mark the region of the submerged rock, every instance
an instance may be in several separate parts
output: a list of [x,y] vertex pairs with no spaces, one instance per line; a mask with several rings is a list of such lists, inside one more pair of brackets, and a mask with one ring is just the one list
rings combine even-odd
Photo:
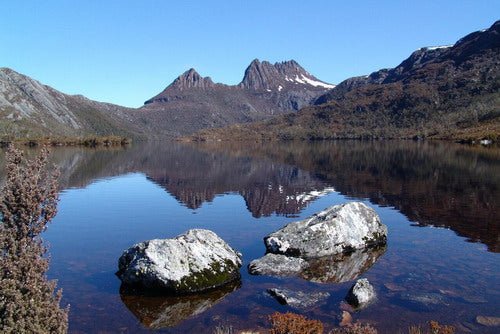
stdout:
[[385,251],[385,247],[375,249],[359,250],[349,254],[342,254],[310,259],[305,259],[278,254],[273,254],[269,253],[261,258],[251,261],[248,267],[249,273],[253,275],[264,275],[282,277],[299,277],[312,282],[327,283],[341,283],[354,280],[369,269]]
[[255,275],[285,276],[298,276],[302,271],[308,267],[308,263],[304,259],[292,257],[289,257],[285,255],[278,254],[274,254],[268,253],[264,257],[251,261],[248,267],[249,273]]
[[312,258],[351,252],[358,249],[386,244],[387,232],[387,227],[381,223],[380,218],[373,209],[360,202],[350,202],[333,206],[305,220],[290,223],[281,229],[268,235],[264,240],[267,250],[270,253],[306,258]]
[[212,231],[200,229],[193,229],[172,239],[157,239],[141,242],[124,251],[119,260],[119,270],[117,274],[124,284],[142,287],[148,289],[160,289],[175,293],[189,293],[198,292],[218,287],[240,278],[241,256]]
[[490,327],[493,327],[500,326],[500,317],[488,316],[477,316],[476,318],[476,322],[479,324]]
[[307,259],[308,266],[300,275],[300,277],[313,282],[326,283],[342,283],[356,279],[374,265],[377,260],[385,253],[386,247],[380,247],[378,248],[373,248],[360,250],[347,254],[340,254],[332,256],[327,256],[319,258]]
[[405,292],[398,295],[399,299],[405,304],[419,310],[433,311],[445,306],[448,306],[447,298],[442,295],[437,293],[427,292]]
[[221,301],[228,295],[240,287],[240,282],[232,282],[219,289],[198,294],[194,294],[182,296],[152,296],[136,294],[126,288],[122,287],[120,294],[121,300],[143,325],[150,329],[158,329],[176,326],[184,320],[196,315],[203,313]]
[[287,289],[273,288],[267,290],[270,295],[276,298],[279,303],[290,306],[296,308],[308,308],[324,301],[331,295],[327,292],[310,292],[294,291]]
[[352,286],[347,295],[345,299],[349,304],[356,308],[363,308],[374,302],[376,298],[376,294],[374,289],[367,279],[363,278],[356,281],[356,283]]

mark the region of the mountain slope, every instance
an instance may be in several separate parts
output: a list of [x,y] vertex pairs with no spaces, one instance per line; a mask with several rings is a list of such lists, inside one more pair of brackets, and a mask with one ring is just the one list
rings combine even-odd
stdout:
[[0,68],[0,137],[10,136],[17,138],[23,138],[45,136],[66,136],[73,137],[87,135],[119,135],[131,137],[136,137],[142,132],[131,120],[128,115],[130,109],[111,104],[92,101],[80,95],[71,95],[65,94],[17,72],[7,68]]
[[348,79],[317,99],[314,106],[304,108],[297,113],[287,115],[265,122],[215,131],[203,131],[192,138],[199,140],[222,139],[321,139],[344,138],[399,138],[426,137],[452,139],[461,139],[491,137],[497,140],[500,135],[500,21],[497,21],[488,29],[467,35],[452,46],[424,48],[418,50],[394,69],[386,69],[375,72],[368,76]]
[[321,95],[334,86],[323,82],[311,75],[293,60],[274,64],[264,61],[254,60],[247,68],[243,79],[240,84],[232,86],[213,82],[209,77],[202,77],[193,69],[188,70],[180,76],[161,93],[146,101],[140,112],[134,114],[136,123],[144,125],[151,132],[169,135],[182,135],[192,133],[203,128],[215,128],[237,123],[244,123],[267,118],[295,110],[313,103],[317,97]]

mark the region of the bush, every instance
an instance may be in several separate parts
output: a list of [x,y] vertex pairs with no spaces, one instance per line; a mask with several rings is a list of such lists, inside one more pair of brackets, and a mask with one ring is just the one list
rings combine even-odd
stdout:
[[303,316],[296,314],[288,312],[283,314],[283,313],[276,312],[270,316],[271,326],[272,324],[271,334],[322,334],[324,329],[323,324],[318,320],[309,320]]
[[45,230],[47,225],[55,215],[58,197],[57,186],[57,172],[51,173],[46,173],[46,167],[48,156],[48,150],[44,148],[36,159],[26,162],[21,152],[10,145],[6,154],[6,182],[2,192],[0,207],[0,248],[1,260],[0,283],[0,333],[65,333],[67,329],[67,317],[68,309],[60,309],[61,290],[56,291],[56,282],[48,280],[46,276],[49,262],[45,255],[47,250],[40,238],[40,234]]
[[411,326],[408,331],[409,334],[454,334],[456,329],[452,326],[448,325],[442,325],[440,324],[436,321],[430,321],[428,330],[423,329],[421,326]]
[[341,328],[337,328],[330,332],[330,334],[377,334],[378,332],[375,328],[368,324],[364,324],[357,322]]

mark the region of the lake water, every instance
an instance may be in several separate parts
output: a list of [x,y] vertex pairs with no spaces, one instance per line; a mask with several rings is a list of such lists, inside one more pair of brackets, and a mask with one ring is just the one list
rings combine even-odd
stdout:
[[[500,329],[476,324],[476,316],[500,316],[500,150],[496,148],[473,147],[437,142],[374,142],[341,141],[324,143],[222,144],[186,145],[171,142],[135,144],[127,149],[95,149],[63,148],[54,150],[52,160],[61,167],[61,193],[58,214],[43,237],[50,245],[51,265],[49,276],[58,279],[58,286],[63,289],[63,304],[70,304],[70,333],[137,333],[155,331],[170,333],[212,333],[217,325],[230,325],[239,330],[257,330],[269,327],[268,316],[275,311],[291,311],[321,320],[330,327],[338,324],[339,316],[346,307],[342,301],[356,277],[367,277],[378,292],[378,302],[352,315],[355,320],[372,323],[381,333],[406,332],[408,326],[433,320],[456,326],[459,332],[497,333]],[[121,252],[135,243],[148,239],[173,237],[191,228],[211,229],[243,254],[242,282],[211,293],[180,298],[135,296],[120,292],[120,280],[114,275]],[[304,218],[329,206],[353,200],[362,201],[374,208],[388,227],[388,244],[385,250],[355,255],[344,264],[325,263],[313,282],[297,278],[278,278],[248,275],[246,267],[251,260],[264,255],[263,236],[290,222]],[[307,293],[327,292],[331,295],[326,301],[307,309],[296,309],[281,305],[265,292],[271,287],[282,287]]]

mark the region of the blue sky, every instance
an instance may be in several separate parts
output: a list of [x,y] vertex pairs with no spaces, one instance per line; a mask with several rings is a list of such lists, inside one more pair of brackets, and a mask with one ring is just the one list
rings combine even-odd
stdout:
[[0,1],[0,67],[9,67],[66,93],[81,94],[96,100],[136,107],[159,92],[180,74],[192,66],[203,76],[211,76],[214,81],[235,85],[241,80],[246,66],[255,58],[272,62],[295,59],[312,74],[327,82],[337,83],[349,77],[366,74],[384,67],[394,67],[414,50],[424,46],[451,44],[467,33],[489,27],[497,19],[500,12],[500,0],[452,1],[293,1],[251,0],[243,1],[154,1],[150,0],[14,1]]

